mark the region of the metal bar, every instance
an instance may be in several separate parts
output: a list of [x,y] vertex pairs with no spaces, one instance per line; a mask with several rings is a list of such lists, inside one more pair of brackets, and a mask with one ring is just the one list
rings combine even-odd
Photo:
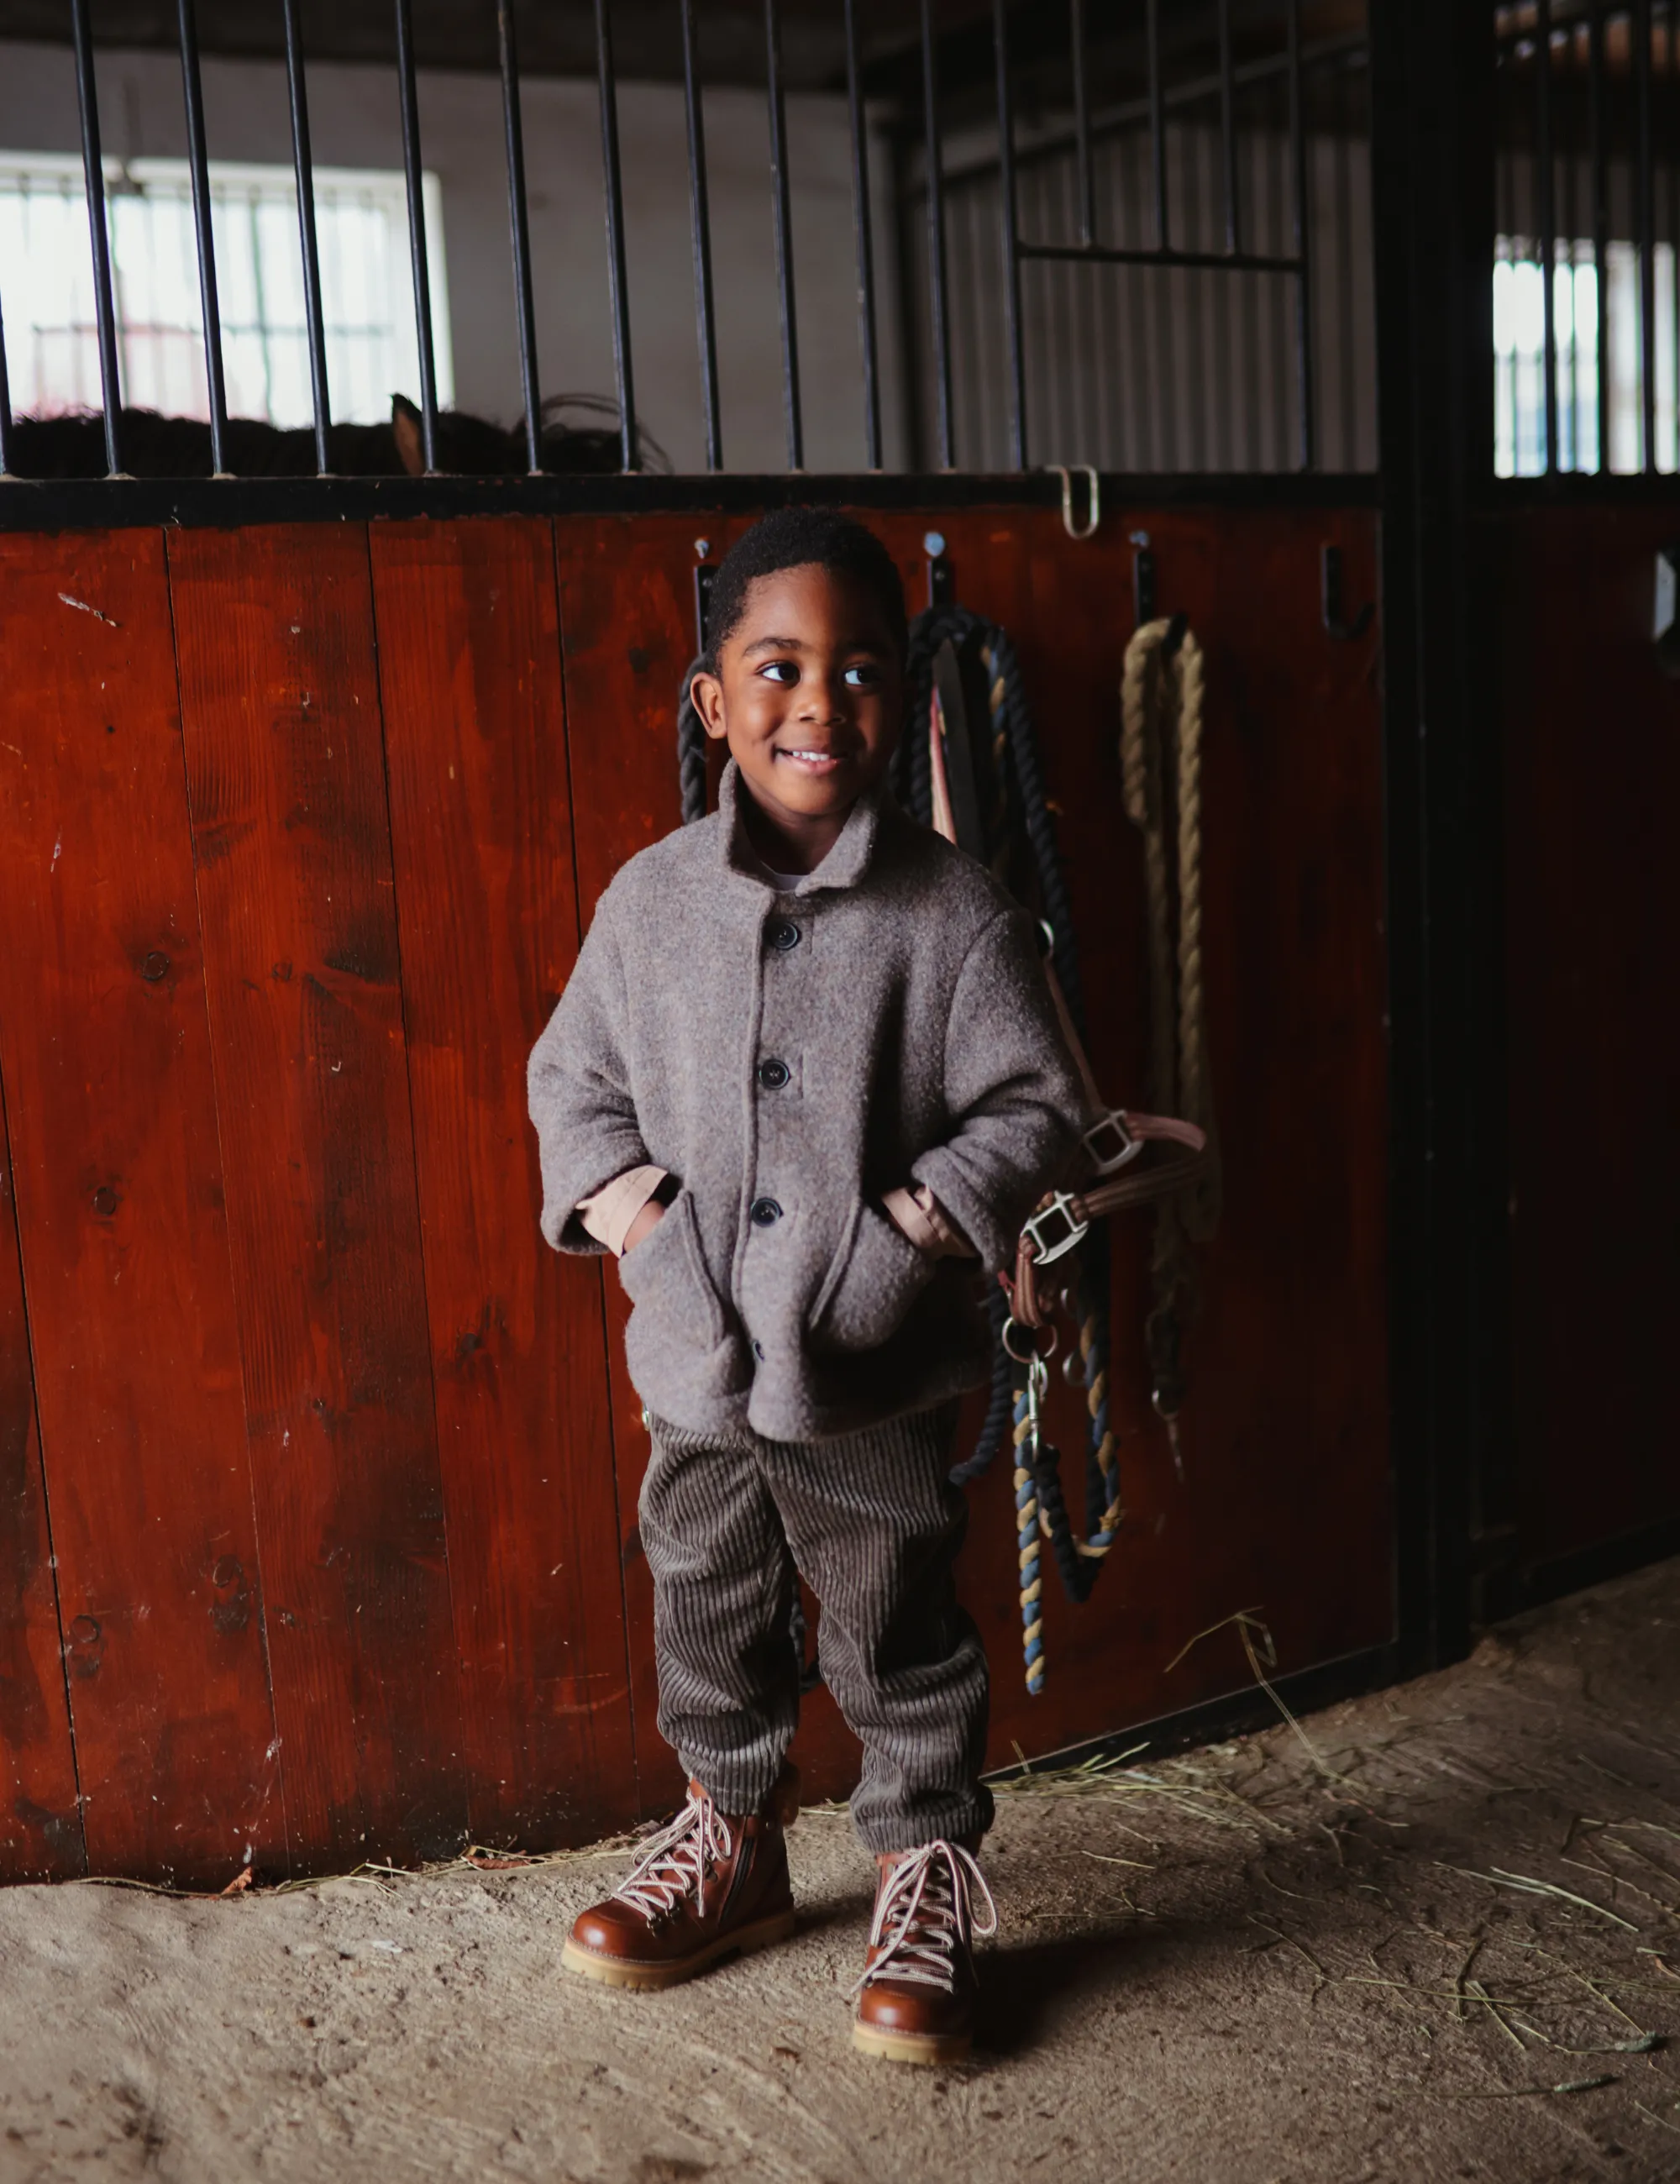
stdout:
[[[1671,244],[1672,335],[1674,365],[1673,441],[1674,470],[1680,473],[1680,161],[1671,137],[1668,142],[1668,228]],[[1667,74],[1671,115],[1680,88],[1680,8],[1676,0],[1670,0],[1667,14]],[[3,370],[3,356],[0,354],[0,370]]]
[[844,11],[860,344],[864,381],[864,420],[867,467],[879,471],[882,463],[881,410],[867,134],[867,116],[863,93],[856,0],[846,0]]
[[177,14],[195,233],[203,317],[212,472],[219,476],[226,475],[226,403],[201,76],[193,0],[178,0]]
[[621,468],[631,472],[639,467],[634,400],[633,374],[617,119],[615,75],[611,36],[610,0],[596,0],[594,7],[607,244],[616,387],[620,420]]
[[932,0],[920,0],[923,92],[925,170],[931,326],[934,352],[936,405],[940,467],[954,468],[953,403],[942,153],[939,126],[936,50]]
[[1070,0],[1070,28],[1076,119],[1079,240],[1088,247],[1095,242],[1095,200],[1094,179],[1091,153],[1085,0]]
[[778,16],[776,0],[765,0],[765,9],[774,229],[782,342],[784,409],[789,471],[803,470],[803,435],[797,337],[797,316],[792,237],[790,190]]
[[437,397],[416,86],[409,0],[394,0],[400,116],[421,395],[420,405],[424,464],[427,475],[437,471]]
[[1654,168],[1651,104],[1653,27],[1652,0],[1635,0],[1632,26],[1636,103],[1637,198],[1636,214],[1640,281],[1642,469],[1649,475],[1655,472],[1655,309]]
[[1555,281],[1556,247],[1551,92],[1551,0],[1535,0],[1535,178],[1543,287],[1543,387],[1545,446],[1544,468],[1549,476],[1556,471],[1558,456],[1557,363]]
[[1299,11],[1299,0],[1288,0],[1287,15],[1293,236],[1297,265],[1295,327],[1296,370],[1299,410],[1299,469],[1311,470],[1316,455],[1315,380],[1312,348],[1312,294],[1307,239],[1308,178]]
[[526,187],[522,140],[522,122],[515,25],[512,0],[498,0],[499,63],[503,92],[510,231],[528,471],[535,474],[541,470],[541,401],[536,343]]
[[1227,254],[1234,257],[1240,250],[1232,58],[1229,0],[1219,0],[1218,16],[1221,143],[1226,243]]
[[103,409],[103,427],[108,473],[121,476],[120,387],[93,54],[88,14],[89,0],[70,0],[83,164],[94,281],[97,332]]
[[1002,254],[1009,365],[1009,390],[1011,455],[1016,471],[1026,471],[1027,461],[1027,429],[1022,323],[1013,105],[1007,31],[1007,0],[993,0],[993,33],[999,142],[999,225]]
[[1607,132],[1605,110],[1605,37],[1603,0],[1589,0],[1589,74],[1590,150],[1595,306],[1597,448],[1596,471],[1606,474],[1610,465],[1610,393],[1608,367],[1608,305],[1606,285],[1609,211]]
[[722,467],[720,404],[715,326],[707,174],[694,0],[681,0],[681,14],[697,332],[705,428],[707,470],[715,471]]
[[330,403],[317,234],[313,192],[313,166],[298,0],[282,0],[286,65],[306,317],[306,338],[311,380],[318,471],[324,475],[330,471]]
[[1160,0],[1147,0],[1148,107],[1149,120],[1156,246],[1164,252],[1169,246],[1168,206],[1160,14]]
[[1295,256],[1241,253],[1234,257],[1222,251],[1160,250],[1151,248],[1038,244],[1019,240],[1015,249],[1022,260],[1083,261],[1097,265],[1144,265],[1163,269],[1199,269],[1299,275],[1303,262]]
[[0,317],[0,478],[10,475],[12,469],[12,412],[3,317]]

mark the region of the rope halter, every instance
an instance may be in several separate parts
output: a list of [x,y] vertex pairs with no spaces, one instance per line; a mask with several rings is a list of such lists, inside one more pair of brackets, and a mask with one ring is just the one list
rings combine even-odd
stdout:
[[665,1922],[682,1902],[693,1896],[698,1915],[704,1917],[706,1880],[718,1861],[731,1858],[734,1847],[731,1828],[704,1788],[691,1784],[687,1802],[675,1819],[648,1843],[636,1867],[613,1899],[631,1907],[655,1926]]
[[[999,1921],[996,1904],[974,1856],[962,1847],[939,1839],[904,1854],[892,1869],[876,1903],[869,1942],[871,1952],[879,1951],[850,1992],[855,1997],[866,1986],[882,1978],[953,1991],[957,1945],[997,1934]],[[975,1922],[975,1892],[984,1903],[987,1924]]]

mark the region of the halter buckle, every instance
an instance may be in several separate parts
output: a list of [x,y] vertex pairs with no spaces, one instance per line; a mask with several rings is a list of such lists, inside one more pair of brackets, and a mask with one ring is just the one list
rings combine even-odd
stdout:
[[1082,1141],[1097,1174],[1104,1176],[1115,1173],[1138,1156],[1143,1149],[1143,1141],[1130,1132],[1122,1110],[1110,1109],[1084,1132]]
[[[1058,1190],[1050,1200],[1025,1223],[1023,1233],[1034,1245],[1034,1266],[1043,1267],[1054,1262],[1078,1245],[1088,1232],[1090,1224],[1076,1214],[1071,1194]],[[1047,1235],[1045,1224],[1051,1224]],[[1060,1233],[1054,1227],[1060,1222]]]

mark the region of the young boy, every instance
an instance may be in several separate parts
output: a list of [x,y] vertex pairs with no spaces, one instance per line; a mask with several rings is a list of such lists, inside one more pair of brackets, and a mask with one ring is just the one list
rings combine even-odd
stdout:
[[785,1754],[797,1720],[799,1665],[788,1635],[796,1568],[819,1598],[823,1675],[865,1752],[852,1816],[879,1867],[876,1913],[858,1998],[856,2044],[898,2060],[944,2061],[970,2044],[976,1892],[996,1918],[974,1857],[993,1813],[981,1780],[988,1691],[982,1643],[953,1588],[965,1507],[948,1479],[957,1396],[987,1371],[978,1275],[1012,1262],[1020,1224],[1077,1146],[1082,1104],[1026,916],[980,866],[898,811],[883,782],[904,708],[905,602],[895,566],[872,533],[832,511],[791,509],[765,518],[720,564],[711,599],[711,645],[689,688],[705,733],[729,748],[717,812],[633,857],[602,897],[571,980],[531,1058],[530,1105],[542,1145],[544,1234],[560,1250],[615,1251],[633,1308],[626,1347],[653,1442],[639,1524],[654,1580],[660,1730],[690,1775],[688,1802],[615,1895],[578,1919],[564,1954],[571,1970],[624,1986],[667,1986],[728,1954],[785,1939],[794,1925],[783,1832],[798,1808]]

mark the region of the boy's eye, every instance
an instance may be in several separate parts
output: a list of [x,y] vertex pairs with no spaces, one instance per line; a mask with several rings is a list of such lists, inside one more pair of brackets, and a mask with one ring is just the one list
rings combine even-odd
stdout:
[[857,688],[874,688],[882,680],[879,668],[873,662],[860,662],[848,667],[843,672],[843,680],[851,687]]
[[784,660],[768,661],[758,671],[764,678],[785,685],[797,682],[799,677],[799,668],[793,661]]

